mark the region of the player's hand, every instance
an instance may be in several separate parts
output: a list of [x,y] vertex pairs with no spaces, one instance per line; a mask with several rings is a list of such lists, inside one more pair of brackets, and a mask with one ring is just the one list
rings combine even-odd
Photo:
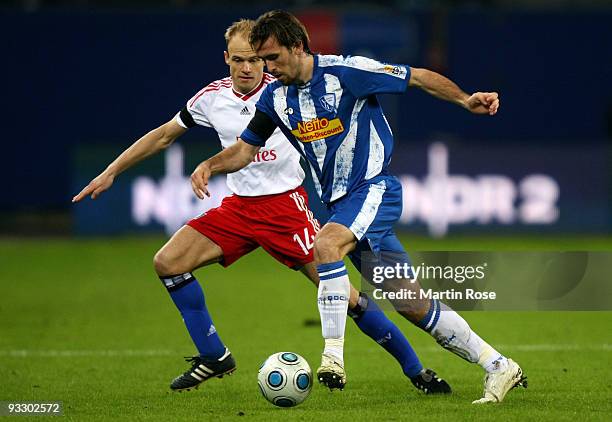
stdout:
[[211,175],[211,172],[208,163],[205,161],[198,165],[194,171],[191,175],[191,182],[192,188],[196,196],[200,199],[204,199],[204,195],[210,197],[210,194],[207,188],[209,179]]
[[473,113],[478,114],[485,114],[494,115],[497,113],[500,103],[499,96],[497,92],[476,92],[469,97],[466,102],[466,108]]
[[114,176],[104,172],[95,178],[75,196],[73,197],[72,201],[73,203],[81,201],[84,198],[89,195],[91,195],[91,199],[95,199],[103,192],[110,188],[114,181]]

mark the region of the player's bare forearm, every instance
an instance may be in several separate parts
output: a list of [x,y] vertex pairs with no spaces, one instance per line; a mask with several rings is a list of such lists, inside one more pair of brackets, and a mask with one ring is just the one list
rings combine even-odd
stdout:
[[90,194],[92,199],[96,199],[103,192],[111,187],[116,176],[127,169],[146,158],[169,146],[178,136],[185,132],[185,129],[179,126],[173,119],[165,124],[149,132],[135,142],[115,159],[102,173],[95,178],[76,195],[73,197],[72,202],[78,202]]
[[148,157],[153,155],[166,148],[174,142],[174,141],[187,130],[178,125],[174,119],[149,132],[140,138],[129,147],[110,164],[105,171],[115,176]]
[[469,95],[459,88],[454,82],[442,75],[426,69],[415,68],[411,68],[411,75],[409,83],[410,86],[415,86],[440,99],[448,101],[466,108],[466,102],[469,97]]
[[233,145],[225,149],[214,156],[204,161],[197,166],[191,176],[192,188],[197,197],[204,200],[204,196],[211,196],[207,188],[210,177],[216,174],[233,173],[245,167],[252,162],[260,147],[250,145],[238,138],[237,142]]
[[492,115],[496,114],[500,104],[498,92],[477,92],[471,95],[464,92],[459,86],[449,79],[442,75],[426,69],[415,68],[411,68],[411,74],[409,82],[409,86],[415,86],[440,99],[454,103],[462,107],[475,114],[487,114]]
[[233,145],[225,149],[207,160],[211,173],[211,175],[222,173],[230,173],[235,172],[245,167],[252,162],[258,151],[260,148],[246,143],[239,138],[238,141]]

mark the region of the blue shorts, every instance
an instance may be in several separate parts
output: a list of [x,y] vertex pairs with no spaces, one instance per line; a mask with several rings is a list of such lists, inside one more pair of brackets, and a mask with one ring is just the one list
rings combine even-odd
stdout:
[[391,252],[395,260],[399,256],[404,257],[405,262],[410,262],[408,256],[393,230],[393,226],[399,219],[402,209],[402,188],[398,180],[392,176],[379,176],[367,181],[338,201],[330,205],[329,209],[331,217],[328,221],[344,225],[356,236],[358,243],[356,249],[348,255],[358,269],[361,269],[361,257],[364,252],[369,252],[380,257],[381,252]]

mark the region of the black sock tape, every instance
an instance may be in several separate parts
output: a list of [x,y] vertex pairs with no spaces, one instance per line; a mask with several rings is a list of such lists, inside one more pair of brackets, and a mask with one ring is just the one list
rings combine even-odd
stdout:
[[168,291],[172,291],[181,288],[190,283],[196,280],[191,272],[186,272],[188,273],[178,274],[180,275],[158,276],[162,282],[162,284],[166,287]]
[[366,310],[368,306],[369,299],[366,293],[360,292],[356,306],[352,309],[349,308],[347,312],[348,316],[354,319],[360,318]]

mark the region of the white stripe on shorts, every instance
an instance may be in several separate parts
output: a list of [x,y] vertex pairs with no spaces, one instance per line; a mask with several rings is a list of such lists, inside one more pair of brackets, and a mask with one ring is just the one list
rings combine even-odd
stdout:
[[308,221],[311,225],[316,235],[321,228],[319,223],[312,212],[306,204],[305,198],[298,192],[295,192],[289,195],[294,201],[298,209],[299,210],[305,212]]
[[357,216],[349,228],[354,234],[359,241],[367,231],[375,218],[379,207],[382,202],[383,195],[386,190],[386,182],[383,180],[375,184],[370,185],[366,198]]

